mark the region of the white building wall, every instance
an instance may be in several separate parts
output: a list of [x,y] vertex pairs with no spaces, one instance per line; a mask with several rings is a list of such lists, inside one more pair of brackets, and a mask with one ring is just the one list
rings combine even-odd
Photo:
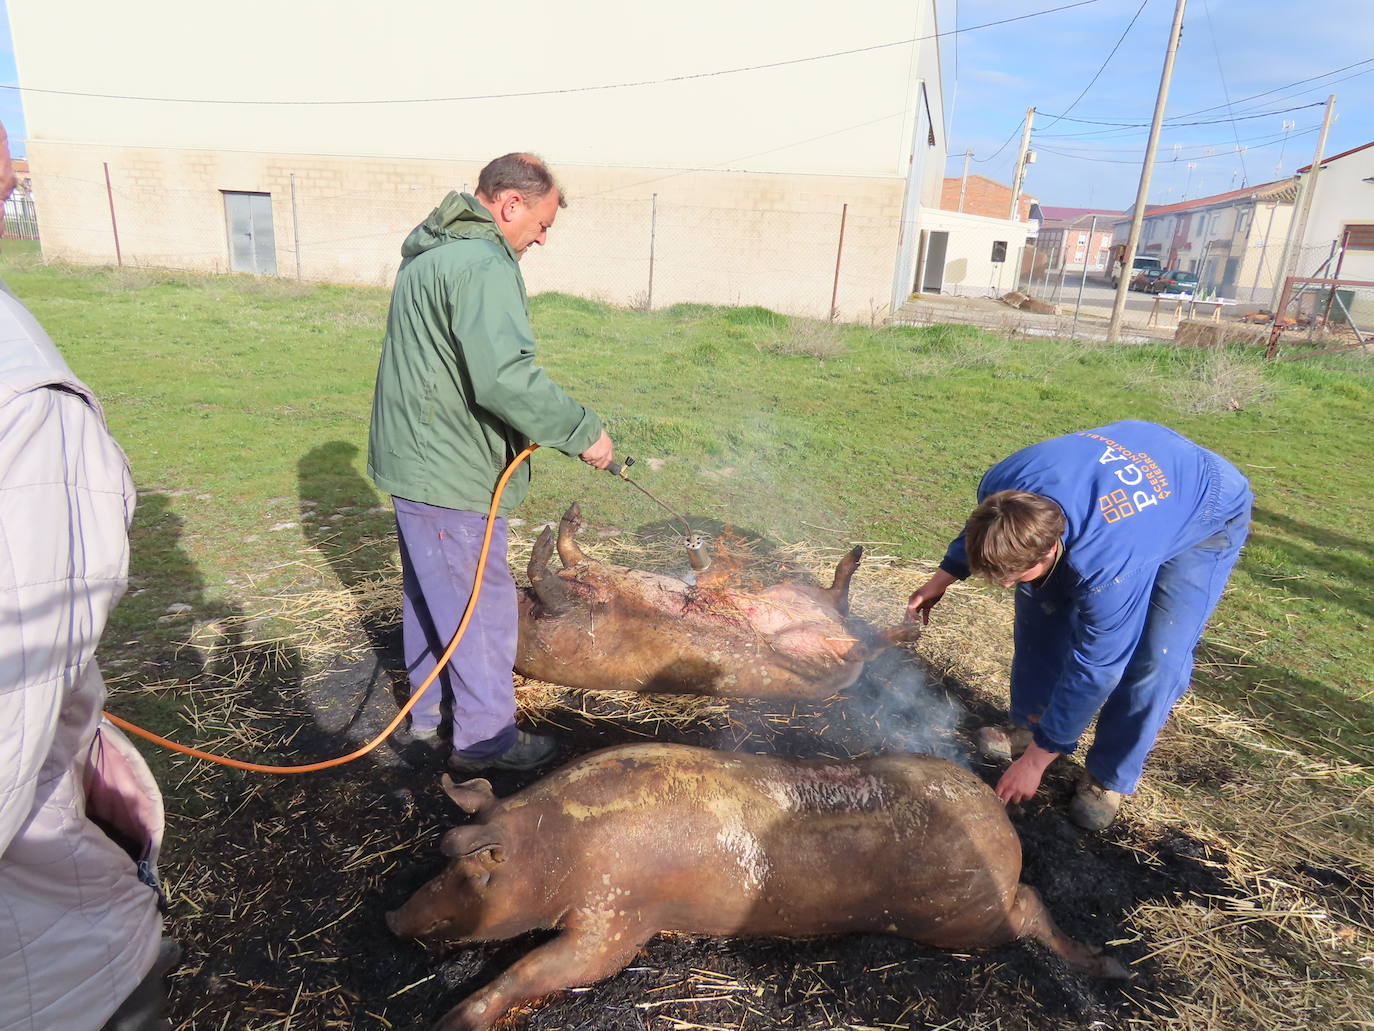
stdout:
[[[1340,240],[1347,224],[1374,224],[1374,182],[1364,181],[1374,175],[1374,146],[1326,164],[1319,175],[1310,213],[1297,275],[1312,275],[1317,265],[1329,255],[1332,242]],[[1348,250],[1342,264],[1341,277],[1374,282],[1374,250]]]
[[[141,0],[113,7],[90,0],[8,0],[46,253],[75,260],[108,261],[115,255],[103,170],[109,166],[124,260],[212,270],[226,265],[222,190],[271,192],[278,274],[312,278],[385,283],[394,268],[399,238],[451,188],[471,187],[483,162],[508,150],[531,149],[547,158],[573,198],[530,282],[634,304],[647,293],[651,206],[658,204],[665,263],[652,298],[775,305],[804,314],[824,314],[833,282],[841,211],[849,204],[837,306],[846,317],[867,318],[890,301],[909,227],[902,225],[914,144],[922,151],[919,202],[937,205],[946,154],[935,0],[870,0],[803,11],[783,2],[650,5],[598,0],[573,5],[527,0],[514,24],[502,11],[429,0],[379,6],[354,0],[326,4],[245,0],[213,15],[182,0]],[[923,81],[936,144],[915,139]]]
[[[935,209],[922,209],[921,228],[925,234],[944,231],[950,234],[944,265],[942,293],[959,296],[999,297],[1016,288],[1018,274],[1030,227],[1027,223]],[[1005,262],[992,262],[993,244],[998,241],[1006,242]]]

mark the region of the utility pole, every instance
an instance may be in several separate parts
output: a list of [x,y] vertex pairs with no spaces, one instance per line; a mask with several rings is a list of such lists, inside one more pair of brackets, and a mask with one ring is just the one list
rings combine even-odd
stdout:
[[963,212],[965,200],[966,190],[972,152],[971,148],[967,148],[965,154],[958,205],[957,211]]
[[1018,221],[1018,208],[1025,172],[1035,110],[1034,106],[1026,108],[1025,125],[1013,185],[1010,207],[1009,220]]
[[1324,117],[1309,175],[1300,182],[1300,195],[1286,238],[1270,303],[1276,318],[1281,314],[1276,309],[1276,305],[1280,302],[1285,279],[1294,273],[1298,263],[1319,173],[1329,129],[1332,119],[1336,95],[1328,95]]
[[1125,252],[1122,257],[1122,270],[1120,274],[1107,335],[1108,342],[1118,341],[1137,246],[1146,205],[1158,141],[1181,32],[1186,0],[1176,0],[1176,6],[1145,154]]

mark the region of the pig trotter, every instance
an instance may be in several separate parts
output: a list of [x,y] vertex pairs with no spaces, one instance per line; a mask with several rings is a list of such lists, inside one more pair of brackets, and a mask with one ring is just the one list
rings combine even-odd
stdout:
[[566,988],[589,985],[612,975],[627,966],[651,934],[633,935],[634,941],[610,943],[597,936],[566,928],[560,935],[526,955],[491,983],[473,994],[451,1010],[435,1026],[433,1031],[484,1031],[511,1008]]
[[1102,954],[1101,950],[1090,948],[1067,936],[1057,927],[1037,892],[1027,885],[1019,884],[1008,920],[1014,937],[1029,937],[1041,942],[1071,965],[1097,977],[1112,979],[1129,979],[1130,974],[1118,960]]
[[573,608],[573,600],[564,581],[549,569],[549,564],[554,548],[553,529],[546,527],[540,535],[533,547],[527,571],[534,592],[543,607],[554,615],[561,615]]
[[857,545],[841,559],[837,565],[830,590],[835,608],[841,616],[847,616],[849,612],[849,594],[850,582],[862,559],[863,549],[862,545]]
[[574,501],[569,507],[560,521],[557,545],[557,549],[564,569],[582,562],[586,559],[573,537],[581,526],[581,515],[579,502]]

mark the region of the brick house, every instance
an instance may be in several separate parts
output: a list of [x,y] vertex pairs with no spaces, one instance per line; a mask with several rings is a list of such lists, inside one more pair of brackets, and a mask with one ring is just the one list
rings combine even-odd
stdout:
[[1081,274],[1085,267],[1089,273],[1106,276],[1115,222],[1122,214],[1116,210],[1047,206],[1041,206],[1042,220],[1037,239],[1037,250],[1046,254],[1046,268]]
[[[992,218],[1007,219],[1009,214],[1012,190],[1011,186],[974,174],[967,177],[948,177],[943,180],[940,204],[942,210],[968,213]],[[1035,197],[1023,191],[1018,201],[1018,221],[1027,222],[1031,216],[1031,207],[1038,202]],[[963,203],[960,207],[961,189],[963,193]]]

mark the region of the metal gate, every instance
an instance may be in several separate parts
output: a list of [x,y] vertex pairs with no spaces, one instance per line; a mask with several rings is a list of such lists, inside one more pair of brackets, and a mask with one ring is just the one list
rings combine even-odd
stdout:
[[39,236],[37,218],[32,197],[26,190],[18,189],[4,202],[3,236],[13,238],[37,240]]
[[277,274],[272,216],[271,195],[267,193],[257,193],[222,191],[224,198],[231,271],[270,276]]

